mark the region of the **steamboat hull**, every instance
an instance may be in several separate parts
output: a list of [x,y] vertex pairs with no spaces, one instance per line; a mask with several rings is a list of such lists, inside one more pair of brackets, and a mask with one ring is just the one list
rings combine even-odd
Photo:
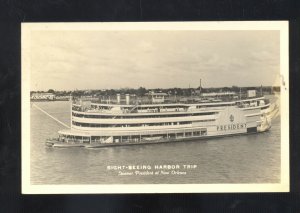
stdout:
[[85,144],[81,143],[77,144],[73,143],[69,143],[61,142],[57,140],[47,140],[46,142],[46,146],[56,148],[82,148],[82,147],[90,149],[99,148],[115,147],[124,146],[145,145],[159,144],[166,143],[184,142],[187,141],[195,142],[201,140],[201,141],[206,140],[220,138],[229,137],[242,136],[254,134],[263,133],[269,131],[270,127],[263,131],[259,132],[240,133],[223,135],[207,136],[195,137],[183,138],[163,139],[149,141],[133,142],[112,143],[99,143]]
[[176,142],[201,140],[205,139],[257,133],[268,131],[271,127],[271,120],[274,114],[279,113],[279,107],[276,106],[270,107],[270,103],[266,102],[264,97],[235,101],[230,102],[208,103],[184,104],[180,103],[168,104],[138,105],[125,105],[103,104],[98,103],[86,105],[82,103],[71,105],[71,129],[61,130],[57,139],[48,139],[45,144],[50,147],[56,147],[60,148],[75,147],[95,148],[121,146],[154,144]]

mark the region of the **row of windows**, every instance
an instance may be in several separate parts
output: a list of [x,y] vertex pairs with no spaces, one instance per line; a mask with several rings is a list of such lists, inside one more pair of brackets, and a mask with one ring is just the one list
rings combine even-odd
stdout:
[[206,136],[207,134],[207,130],[205,129],[200,130],[202,131],[192,131],[176,133],[159,134],[143,135],[124,136],[114,136],[113,138],[113,142],[119,143],[126,142],[137,142],[151,140],[151,138],[155,138],[155,140],[160,141],[158,140],[172,139],[179,138],[177,139],[184,138],[202,136]]
[[206,105],[196,106],[197,109],[201,108],[214,107],[220,107],[233,106],[236,104],[234,103],[232,104],[222,104],[210,105]]
[[155,123],[136,124],[97,124],[85,123],[77,122],[73,121],[72,124],[76,126],[87,127],[103,127],[101,128],[110,127],[134,127],[151,126],[161,126],[178,125],[183,125],[190,124],[193,122],[185,122],[187,121],[181,122],[175,122]]
[[[200,108],[215,107],[232,106],[233,106],[237,103],[219,103],[221,104],[214,103],[216,104],[200,105],[196,105],[196,108]],[[188,108],[188,106],[176,105],[174,106],[167,106],[167,109],[184,109]],[[156,109],[158,109],[158,106],[149,106],[145,107],[135,107],[139,110]],[[108,106],[100,106],[92,104],[91,107],[91,108],[96,109],[107,109],[110,107]],[[129,109],[130,111],[130,108],[126,107],[125,108],[121,107],[124,109]]]
[[105,118],[110,119],[108,118],[120,119],[124,119],[129,118],[127,119],[145,118],[155,118],[172,117],[179,117],[194,116],[211,115],[216,114],[216,112],[197,113],[191,114],[180,114],[162,115],[143,115],[139,116],[133,115],[135,116],[128,115],[130,116],[114,115],[91,115],[75,113],[73,111],[72,115],[75,117],[88,118]]
[[[195,131],[191,131],[189,130],[185,132],[171,133],[158,134],[134,135],[113,136],[112,138],[112,142],[114,143],[131,142],[140,142],[149,140],[154,139],[158,141],[161,140],[171,139],[174,138],[179,138],[177,139],[184,138],[202,136],[206,136],[207,134],[207,129],[203,128]],[[110,138],[112,137],[107,136],[93,136],[89,137],[85,136],[76,136],[64,135],[60,135],[59,140],[59,141],[64,142],[86,143],[99,143],[104,142]]]
[[[84,123],[72,121],[72,124],[76,126],[85,127],[99,127],[103,128],[114,127],[134,127],[151,126],[162,126],[179,125],[185,125],[192,124],[192,122],[191,121],[173,122],[155,123],[151,123],[135,124],[98,124]],[[205,120],[197,121],[198,122],[205,122],[214,121],[214,119],[207,119],[209,120]]]

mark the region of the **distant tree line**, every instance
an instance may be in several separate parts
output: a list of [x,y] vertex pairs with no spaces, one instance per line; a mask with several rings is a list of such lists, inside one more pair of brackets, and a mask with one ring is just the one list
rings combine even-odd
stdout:
[[[196,88],[176,88],[178,87],[170,88],[161,88],[147,89],[143,87],[136,88],[138,89],[130,88],[113,89],[101,90],[85,90],[63,91],[57,91],[50,89],[47,91],[31,91],[31,95],[34,92],[38,92],[42,93],[46,92],[55,94],[57,96],[68,96],[70,95],[78,97],[83,96],[91,96],[95,97],[104,96],[114,96],[118,94],[129,94],[139,96],[144,96],[151,91],[156,92],[161,92],[165,93],[169,95],[186,96],[197,95],[200,91],[200,87]],[[222,92],[233,92],[237,93],[242,92],[244,93],[248,90],[256,90],[257,92],[261,92],[271,94],[275,92],[280,92],[280,86],[273,86],[275,87],[270,86],[248,87],[243,87],[233,86],[231,87],[221,87],[201,88],[201,93]]]

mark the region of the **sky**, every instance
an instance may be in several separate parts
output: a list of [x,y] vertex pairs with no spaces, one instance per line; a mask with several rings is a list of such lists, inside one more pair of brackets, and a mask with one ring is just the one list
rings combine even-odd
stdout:
[[263,86],[279,85],[280,53],[279,31],[203,31],[198,30],[164,31],[69,31],[62,30],[55,31],[32,31],[30,51],[31,62],[31,90],[48,90],[103,89],[136,88],[140,87],[153,88],[172,88],[176,87],[189,88],[195,88],[199,86],[200,79],[202,79],[202,87],[247,86]]

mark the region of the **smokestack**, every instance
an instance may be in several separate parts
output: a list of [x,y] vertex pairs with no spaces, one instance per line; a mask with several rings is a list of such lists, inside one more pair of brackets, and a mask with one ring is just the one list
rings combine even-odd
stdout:
[[130,99],[130,98],[129,94],[126,94],[126,104],[129,105]]
[[117,94],[117,103],[120,104],[120,94]]

